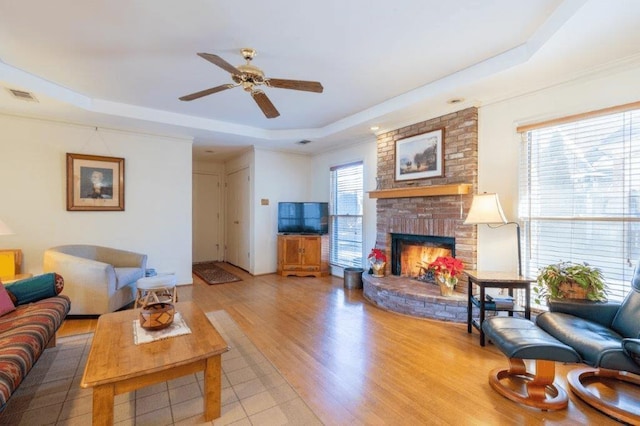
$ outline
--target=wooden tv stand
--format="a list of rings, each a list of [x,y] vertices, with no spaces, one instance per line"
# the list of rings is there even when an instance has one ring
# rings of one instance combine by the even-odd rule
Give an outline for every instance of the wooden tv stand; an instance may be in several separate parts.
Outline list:
[[[329,273],[329,238],[328,234],[322,235],[298,234],[278,234],[278,260],[277,273],[283,276],[312,276],[316,277],[327,276]]]

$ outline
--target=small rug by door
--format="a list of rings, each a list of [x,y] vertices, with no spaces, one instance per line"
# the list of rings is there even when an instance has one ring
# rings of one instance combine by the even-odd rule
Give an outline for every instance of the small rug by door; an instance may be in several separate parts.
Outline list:
[[[238,277],[216,265],[219,262],[200,262],[193,264],[192,271],[209,285],[220,284],[238,281],[243,281]]]

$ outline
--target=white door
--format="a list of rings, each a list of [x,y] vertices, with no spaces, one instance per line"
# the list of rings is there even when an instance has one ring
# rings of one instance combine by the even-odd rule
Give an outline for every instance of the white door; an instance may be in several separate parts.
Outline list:
[[[226,229],[227,233],[226,248],[226,261],[245,270],[249,271],[250,267],[250,236],[251,232],[250,215],[250,185],[249,168],[244,168],[227,176],[227,202]]]
[[[192,221],[193,233],[192,242],[193,262],[216,261],[222,260],[222,256],[220,232],[221,193],[220,184],[220,176],[213,174],[193,173],[193,186],[192,197],[193,201],[192,216]]]

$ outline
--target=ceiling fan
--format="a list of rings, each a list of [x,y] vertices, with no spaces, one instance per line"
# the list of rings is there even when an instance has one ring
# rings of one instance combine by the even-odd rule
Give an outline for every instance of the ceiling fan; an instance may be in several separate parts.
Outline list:
[[[217,55],[206,53],[197,53],[197,55],[230,73],[234,83],[225,84],[180,97],[179,99],[183,101],[189,101],[193,100],[239,86],[249,93],[267,118],[274,118],[280,115],[276,108],[263,91],[257,88],[258,86],[265,85],[269,87],[280,88],[322,93],[323,87],[321,83],[312,81],[266,78],[263,71],[250,63],[256,54],[256,50],[249,48],[242,48],[241,53],[247,63],[236,67],[235,67]]]

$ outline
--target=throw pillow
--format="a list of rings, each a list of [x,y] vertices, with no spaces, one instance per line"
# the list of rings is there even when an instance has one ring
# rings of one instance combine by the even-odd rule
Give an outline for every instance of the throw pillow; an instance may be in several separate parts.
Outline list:
[[[4,285],[0,284],[0,316],[13,311],[16,309],[7,292]]]
[[[60,294],[62,291],[64,287],[64,280],[62,276],[56,273],[54,278],[55,280],[55,290],[56,294]]]
[[[14,282],[6,286],[6,289],[16,297],[16,305],[20,305],[55,296],[62,290],[63,284],[62,277],[54,273],[49,273]]]

